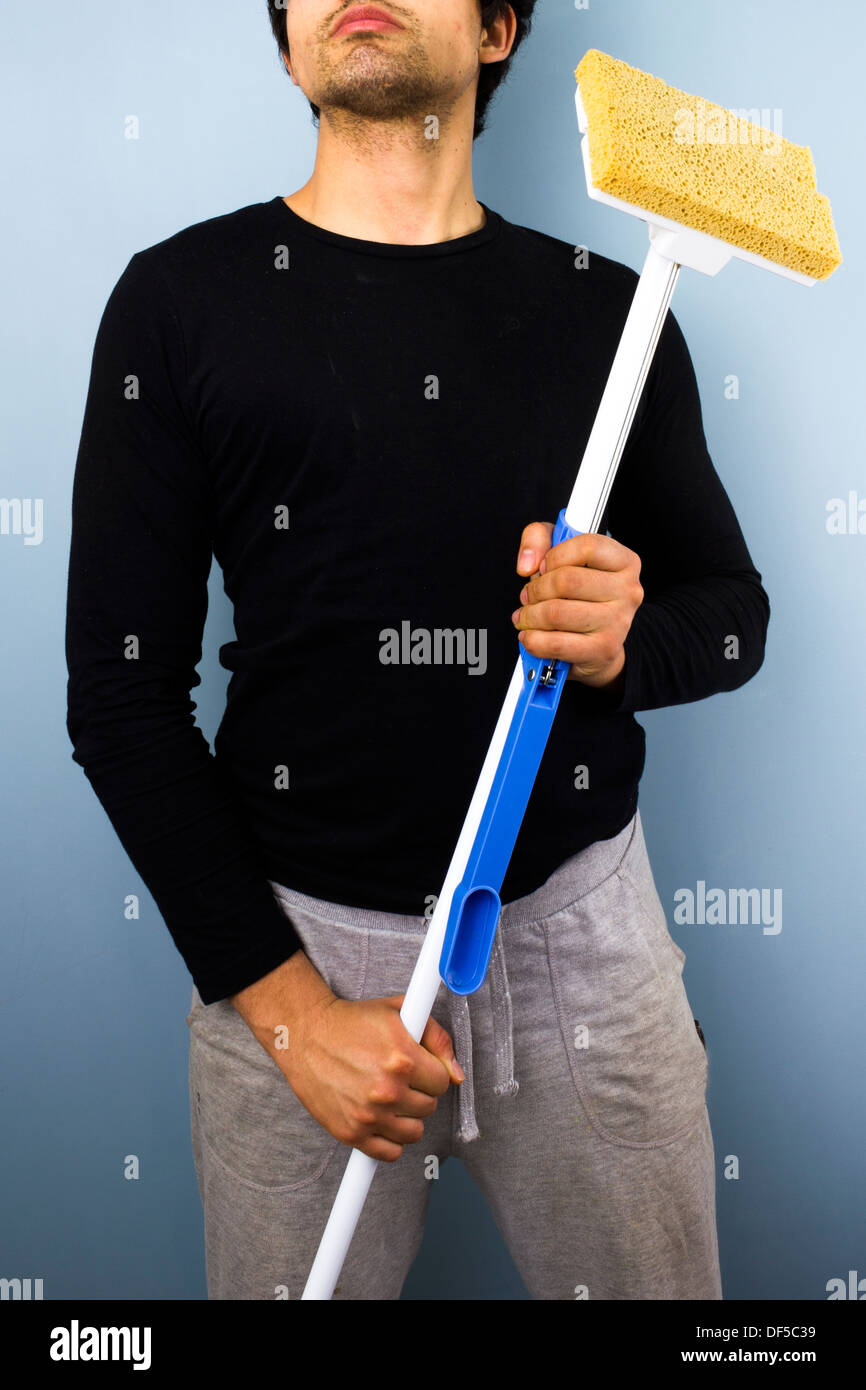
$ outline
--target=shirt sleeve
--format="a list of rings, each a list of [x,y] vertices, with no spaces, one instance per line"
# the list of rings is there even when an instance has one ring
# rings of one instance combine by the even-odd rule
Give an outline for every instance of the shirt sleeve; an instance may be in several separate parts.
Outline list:
[[[582,701],[610,713],[635,712],[695,701],[740,687],[753,677],[763,663],[770,605],[732,506],[708,452],[694,367],[680,326],[669,311],[636,418],[611,491],[601,529],[640,555],[644,597],[624,643],[625,663],[619,697],[589,688]]]
[[[83,769],[132,862],[153,897],[206,1005],[239,991],[287,960],[303,944],[273,895],[244,815],[194,718],[190,690],[197,685],[212,549],[213,498],[207,470],[199,449],[186,390],[186,365],[181,325],[152,251],[134,254],[108,299],[97,333],[74,476],[66,619],[67,727],[75,760]]]

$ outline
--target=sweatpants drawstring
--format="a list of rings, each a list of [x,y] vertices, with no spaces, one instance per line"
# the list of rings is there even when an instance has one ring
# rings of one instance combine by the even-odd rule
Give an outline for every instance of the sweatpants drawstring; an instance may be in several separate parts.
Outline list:
[[[513,1014],[501,932],[497,929],[491,954],[488,976],[492,1013],[494,1053],[494,1093],[498,1096],[515,1096],[520,1086],[513,1074]],[[463,1142],[469,1142],[480,1137],[475,1110],[473,1055],[469,997],[450,993],[452,1028],[456,1056],[467,1078],[458,1089],[458,1138]]]

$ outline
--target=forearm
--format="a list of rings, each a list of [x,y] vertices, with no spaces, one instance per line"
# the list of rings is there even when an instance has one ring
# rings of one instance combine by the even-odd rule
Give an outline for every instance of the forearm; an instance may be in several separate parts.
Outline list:
[[[70,683],[68,723],[74,746],[73,758],[84,770],[123,847],[150,892],[205,1004],[227,996],[268,973],[302,944],[275,897],[236,800],[202,734],[183,709],[180,695],[170,713],[168,694],[146,700],[143,690],[100,689],[83,675]]]
[[[272,1051],[279,1041],[278,1030],[288,1029],[288,1036],[282,1045],[291,1047],[291,1034],[301,1019],[308,1019],[315,1009],[331,1002],[335,996],[303,950],[299,949],[286,961],[260,979],[230,997],[230,1001],[266,1050]]]
[[[636,614],[624,645],[625,658],[619,698],[614,701],[614,686],[606,694],[615,712],[633,712],[692,702],[741,687],[757,673],[763,661],[771,605],[757,575],[740,574],[716,574],[675,585],[644,601]]]

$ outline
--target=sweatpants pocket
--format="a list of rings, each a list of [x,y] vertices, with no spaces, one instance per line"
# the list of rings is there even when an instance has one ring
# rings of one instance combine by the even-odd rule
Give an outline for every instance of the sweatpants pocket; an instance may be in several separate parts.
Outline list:
[[[317,1181],[340,1144],[309,1112],[295,1094],[285,1076],[228,999],[207,1006],[194,1002],[188,1019],[190,1039],[190,1097],[203,1165],[214,1159],[236,1179],[251,1188],[289,1192]],[[367,964],[367,931],[335,925],[292,907],[291,916],[307,954],[332,989],[340,998],[357,999],[362,996]],[[284,1041],[292,1048],[291,1030]]]
[[[618,868],[599,885],[572,904],[544,920],[550,974],[560,1028],[575,1088],[591,1124],[600,1136],[611,1143],[644,1147],[664,1145],[690,1130],[703,1117],[706,1095],[707,1057],[698,1035],[682,979],[684,953],[671,937],[652,880],[642,835],[638,829]]]

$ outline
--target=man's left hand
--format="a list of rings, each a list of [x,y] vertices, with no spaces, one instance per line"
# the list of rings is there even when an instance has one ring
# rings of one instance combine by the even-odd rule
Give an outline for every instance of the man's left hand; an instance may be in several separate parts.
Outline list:
[[[570,662],[569,678],[597,688],[622,688],[625,661],[624,642],[645,593],[639,581],[641,557],[611,537],[596,533],[583,533],[552,546],[553,523],[528,524],[521,537],[517,573],[531,577],[521,594],[521,606],[512,616],[523,646],[533,656]]]

